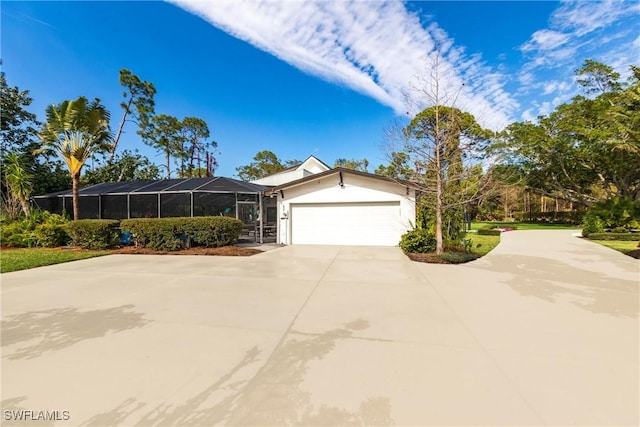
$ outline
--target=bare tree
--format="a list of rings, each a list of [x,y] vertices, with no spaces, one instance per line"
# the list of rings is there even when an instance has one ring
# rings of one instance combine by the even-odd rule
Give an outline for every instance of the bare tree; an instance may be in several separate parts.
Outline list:
[[[448,75],[447,64],[442,62],[440,55],[436,55],[428,62],[426,73],[415,78],[411,85],[412,90],[406,100],[410,110],[422,110],[414,114],[408,113],[413,118],[404,126],[397,124],[388,130],[387,134],[394,145],[393,151],[402,152],[408,155],[415,174],[410,180],[418,184],[422,194],[421,206],[433,228],[437,243],[436,254],[444,253],[444,230],[448,239],[455,237],[455,229],[462,224],[462,213],[464,205],[478,198],[491,179],[483,172],[481,162],[483,149],[492,135],[491,131],[482,128],[471,113],[462,111],[455,106],[459,95],[464,88],[464,83]]]

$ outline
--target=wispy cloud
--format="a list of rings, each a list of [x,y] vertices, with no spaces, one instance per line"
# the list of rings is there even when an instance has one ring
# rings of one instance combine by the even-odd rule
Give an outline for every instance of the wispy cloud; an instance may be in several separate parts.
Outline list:
[[[638,62],[638,50],[634,45],[634,38],[638,35],[637,24],[640,13],[640,4],[636,1],[607,0],[603,1],[565,1],[554,11],[549,21],[549,28],[540,29],[532,34],[531,38],[519,47],[527,60],[519,73],[519,80],[522,85],[518,92],[524,94],[537,90],[543,95],[554,96],[551,100],[534,102],[522,113],[522,118],[526,120],[549,112],[551,108],[570,99],[576,92],[577,88],[574,82],[574,71],[588,58],[604,62],[624,74],[628,72],[629,65]],[[553,70],[553,80],[544,81],[550,70]]]
[[[399,114],[406,112],[405,95],[414,76],[424,70],[426,58],[431,57],[438,51],[442,53],[442,67],[448,71],[449,84],[461,88],[457,102],[459,106],[471,112],[488,127],[498,129],[508,124],[519,105],[504,88],[505,77],[485,64],[480,57],[468,54],[435,22],[424,27],[418,16],[408,11],[402,2],[357,1],[353,2],[335,1],[265,1],[217,0],[213,2],[197,0],[172,0],[176,5],[200,16],[218,28],[261,49],[306,72],[332,82],[338,82],[354,90],[367,95],[392,108]]]
[[[638,14],[640,8],[640,4],[636,1],[608,0],[603,1],[571,1],[566,2],[554,12],[551,23],[553,27],[568,31],[573,34],[580,36],[590,33],[598,29],[606,27],[615,22],[622,17],[632,14]]]
[[[522,46],[522,51],[534,51],[536,50],[545,51],[557,48],[565,43],[569,40],[570,36],[567,34],[547,29],[543,29],[535,32],[532,36],[530,41],[529,41]]]

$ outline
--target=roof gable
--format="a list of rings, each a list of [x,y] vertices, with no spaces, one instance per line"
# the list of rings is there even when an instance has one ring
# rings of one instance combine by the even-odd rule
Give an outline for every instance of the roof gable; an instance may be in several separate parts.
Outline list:
[[[362,177],[391,183],[412,188],[420,188],[416,184],[409,182],[397,180],[389,177],[354,170],[345,168],[337,167],[339,168],[330,169],[326,171],[315,174],[293,181],[276,186],[270,189],[274,192],[297,186],[304,185],[317,179],[333,175],[344,174],[350,174]]]
[[[315,156],[311,155],[296,168],[296,170],[306,170],[312,173],[318,173],[326,171],[332,169],[323,162],[317,158]]]

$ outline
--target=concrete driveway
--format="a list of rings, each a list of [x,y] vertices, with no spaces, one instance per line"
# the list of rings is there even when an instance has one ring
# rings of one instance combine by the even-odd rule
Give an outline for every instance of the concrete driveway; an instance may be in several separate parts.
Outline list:
[[[600,246],[572,237],[568,231],[517,231],[503,234],[502,244],[485,258],[461,267],[411,263],[397,248],[290,246],[247,258],[117,255],[2,275],[2,420],[7,426],[16,415],[39,417],[45,411],[64,419],[55,425],[636,425],[640,424],[639,365],[639,262]],[[50,425],[55,423],[38,421],[25,424]]]

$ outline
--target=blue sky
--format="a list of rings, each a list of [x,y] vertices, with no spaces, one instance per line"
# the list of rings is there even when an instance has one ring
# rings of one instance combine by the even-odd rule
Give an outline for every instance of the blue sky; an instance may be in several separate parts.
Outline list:
[[[535,119],[576,94],[573,71],[587,58],[603,61],[626,75],[630,64],[640,62],[640,2],[634,1],[527,2],[523,1],[432,2],[332,1],[202,1],[182,0],[171,2],[1,2],[1,56],[8,83],[30,92],[34,100],[31,110],[43,119],[45,106],[82,95],[100,98],[112,113],[112,128],[116,127],[121,116],[118,71],[124,67],[157,86],[156,112],[182,117],[195,116],[205,119],[219,148],[217,175],[234,176],[236,167],[249,163],[255,153],[268,148],[283,159],[303,159],[312,154],[331,165],[336,158],[368,158],[371,171],[385,159],[384,127],[426,104],[412,88],[424,74],[428,59],[439,50],[447,85],[459,88],[456,105],[474,114],[484,126],[497,130],[516,120]],[[163,157],[141,143],[130,124],[120,144],[121,149],[138,149],[160,165]],[[414,101],[408,105],[405,94]]]

